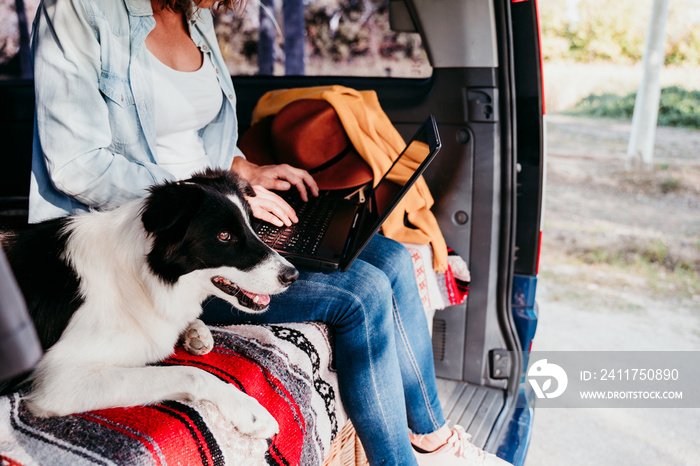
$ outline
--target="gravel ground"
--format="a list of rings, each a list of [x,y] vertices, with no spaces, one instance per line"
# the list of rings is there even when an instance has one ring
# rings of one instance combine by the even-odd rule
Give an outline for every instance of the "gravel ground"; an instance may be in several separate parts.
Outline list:
[[[540,307],[539,325],[532,350],[700,350],[700,154],[700,131],[658,127],[655,165],[649,169],[625,170],[629,123],[581,118],[555,114],[548,116],[548,176],[538,299]],[[527,466],[569,465],[700,465],[700,409],[540,409],[536,411],[532,441],[527,461]]]

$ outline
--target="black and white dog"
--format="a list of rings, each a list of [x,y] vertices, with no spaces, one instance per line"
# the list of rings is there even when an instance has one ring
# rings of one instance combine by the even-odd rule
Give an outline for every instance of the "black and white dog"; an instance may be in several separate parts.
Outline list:
[[[273,417],[255,400],[203,370],[184,366],[148,366],[171,355],[179,336],[194,322],[194,329],[208,334],[208,330],[198,319],[203,301],[211,295],[222,298],[244,312],[264,312],[272,295],[284,291],[298,276],[297,269],[260,241],[250,224],[251,210],[244,196],[254,196],[249,184],[228,171],[208,171],[184,181],[153,186],[148,197],[107,212],[93,212],[52,220],[31,226],[26,230],[3,238],[4,245],[45,351],[32,376],[32,388],[27,398],[28,407],[35,415],[50,417],[111,407],[126,407],[169,400],[212,401],[239,431],[258,437],[272,437],[279,428]]]

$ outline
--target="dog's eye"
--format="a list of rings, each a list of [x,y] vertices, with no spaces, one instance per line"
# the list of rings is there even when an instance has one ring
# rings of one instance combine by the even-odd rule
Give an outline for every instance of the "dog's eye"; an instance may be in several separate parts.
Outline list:
[[[220,241],[227,242],[231,241],[232,238],[229,232],[227,231],[222,231],[218,234],[218,238]]]

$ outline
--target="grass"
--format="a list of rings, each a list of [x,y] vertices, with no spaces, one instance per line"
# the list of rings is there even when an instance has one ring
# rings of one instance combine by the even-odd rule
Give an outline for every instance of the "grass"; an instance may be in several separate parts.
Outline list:
[[[631,243],[619,249],[613,250],[603,247],[588,247],[572,253],[572,258],[582,264],[607,267],[615,271],[645,277],[649,289],[666,294],[678,294],[685,298],[700,294],[700,270],[693,264],[671,254],[667,245],[660,240],[656,240],[651,242],[642,244]]]
[[[638,288],[639,278],[635,275],[623,272],[619,268],[606,264],[586,264],[579,260],[568,255],[555,254],[547,258],[548,264],[541,269],[540,276],[544,282],[557,284],[553,289],[552,300],[572,303],[575,302],[585,306],[590,311],[606,308],[608,303],[611,299],[615,299],[615,310],[636,313],[645,312],[644,301],[633,292]]]
[[[679,191],[683,186],[682,182],[676,178],[670,177],[671,178],[666,178],[660,181],[659,186],[663,194],[667,194]]]
[[[700,90],[688,90],[678,86],[669,86],[661,90],[658,120],[658,124],[662,126],[670,126],[700,129]],[[623,96],[611,93],[592,94],[582,99],[570,113],[577,114],[582,114],[590,116],[620,119],[631,119],[634,111],[636,93],[633,92]]]
[[[543,250],[542,269],[543,276],[564,285],[587,283],[612,292],[616,290],[634,289],[642,293],[647,290],[669,298],[692,298],[700,295],[700,245],[700,237],[685,238],[681,244],[662,237],[648,238],[618,235],[606,228],[594,225],[574,226],[566,222],[548,220],[543,224],[543,230],[552,234]]]
[[[629,287],[633,289],[638,287],[631,284],[636,276],[644,280],[645,288],[655,294],[675,298],[687,299],[700,294],[700,273],[688,264],[682,263],[670,270],[656,262],[642,256],[638,256],[631,260],[623,258],[621,255],[599,250],[592,250],[580,255],[567,256],[567,262],[572,265],[579,266],[588,266],[592,275],[595,270],[605,271],[605,282],[597,283],[589,274],[581,283],[593,284],[600,288],[619,290]],[[574,277],[567,278],[560,273],[543,271],[543,276],[549,280],[571,285]],[[574,298],[582,296],[569,296]]]

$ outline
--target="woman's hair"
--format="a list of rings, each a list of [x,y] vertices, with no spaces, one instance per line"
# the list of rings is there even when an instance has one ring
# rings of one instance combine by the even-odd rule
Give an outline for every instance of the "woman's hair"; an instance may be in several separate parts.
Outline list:
[[[158,8],[169,9],[176,12],[183,13],[190,19],[194,13],[192,6],[193,6],[193,0],[155,0],[154,3]],[[245,6],[248,0],[222,0],[216,4],[215,8],[222,8],[240,12]]]

